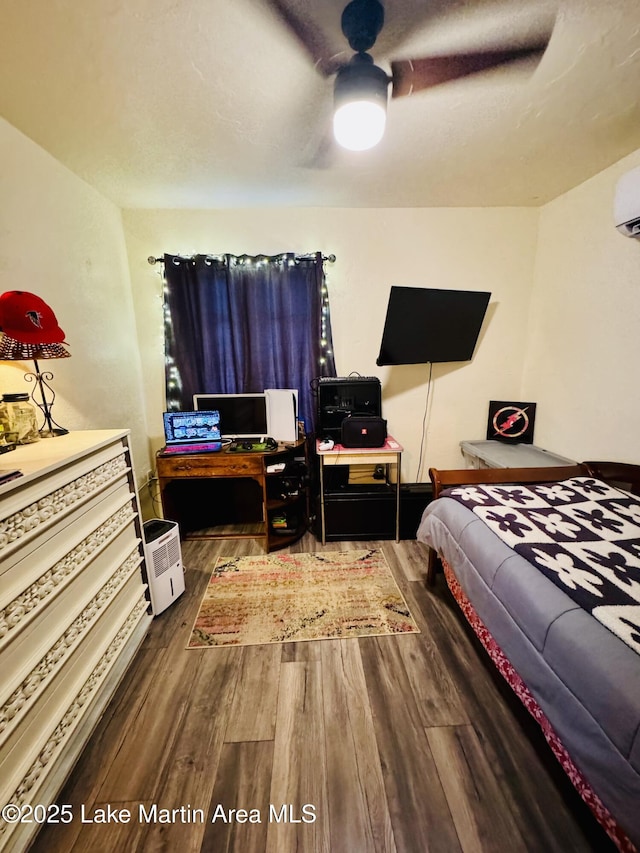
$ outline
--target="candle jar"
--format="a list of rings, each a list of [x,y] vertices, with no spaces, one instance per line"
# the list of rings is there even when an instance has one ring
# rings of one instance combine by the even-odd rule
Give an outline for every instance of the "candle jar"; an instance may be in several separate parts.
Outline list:
[[[3,433],[12,433],[17,434],[17,442],[22,445],[34,442],[40,438],[35,407],[31,404],[27,393],[15,393],[13,394],[4,394],[0,403],[0,428]]]

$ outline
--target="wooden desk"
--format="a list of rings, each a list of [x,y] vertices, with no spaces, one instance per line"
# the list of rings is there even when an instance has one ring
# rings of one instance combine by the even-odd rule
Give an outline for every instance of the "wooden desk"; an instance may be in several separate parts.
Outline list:
[[[194,455],[156,454],[157,473],[164,517],[177,522],[184,538],[214,539],[230,538],[257,539],[262,541],[266,552],[283,547],[300,538],[306,527],[308,514],[306,491],[290,497],[277,498],[269,497],[267,485],[269,478],[279,476],[266,471],[270,465],[291,460],[305,452],[305,439],[294,444],[280,445],[276,451],[259,452],[224,449],[219,452]],[[224,480],[251,480],[258,484],[259,496],[259,518],[247,524],[240,519],[221,528],[214,522],[198,530],[190,530],[193,513],[202,512],[201,500],[196,489],[176,491],[175,484],[198,484]],[[272,522],[275,513],[297,511],[300,521],[295,531],[282,533],[274,529]],[[216,507],[211,507],[211,515],[215,516]],[[193,498],[189,497],[189,490],[194,493]]]
[[[337,443],[332,450],[321,450],[319,439],[316,443],[316,451],[320,460],[320,499],[321,521],[321,540],[324,545],[326,541],[325,482],[324,471],[326,466],[384,465],[387,470],[387,480],[389,472],[389,466],[393,465],[395,469],[395,526],[396,542],[400,541],[400,498],[401,456],[403,448],[392,436],[388,436],[384,446],[376,448],[346,448]],[[357,500],[357,493],[354,493],[354,499]]]

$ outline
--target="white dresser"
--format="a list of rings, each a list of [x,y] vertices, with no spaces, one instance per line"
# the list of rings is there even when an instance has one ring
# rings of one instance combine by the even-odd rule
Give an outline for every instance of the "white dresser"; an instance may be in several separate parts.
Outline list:
[[[20,469],[24,476],[0,486],[0,806],[11,803],[23,808],[25,816],[33,805],[49,805],[55,798],[148,629],[151,618],[144,577],[142,538],[127,430],[80,431],[26,445],[0,456],[0,469]],[[0,849],[22,850],[40,826],[37,820],[30,823],[0,823]]]

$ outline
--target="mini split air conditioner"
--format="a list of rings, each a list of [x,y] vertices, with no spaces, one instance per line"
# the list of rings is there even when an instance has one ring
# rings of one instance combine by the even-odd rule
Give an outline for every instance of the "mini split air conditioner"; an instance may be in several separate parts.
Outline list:
[[[160,519],[153,519],[144,523],[145,555],[150,595],[153,615],[158,615],[173,603],[185,590],[185,586],[180,544],[179,528],[177,523]]]
[[[633,237],[640,237],[640,166],[623,175],[619,180],[616,186],[614,202],[614,219],[617,229],[626,236]]]

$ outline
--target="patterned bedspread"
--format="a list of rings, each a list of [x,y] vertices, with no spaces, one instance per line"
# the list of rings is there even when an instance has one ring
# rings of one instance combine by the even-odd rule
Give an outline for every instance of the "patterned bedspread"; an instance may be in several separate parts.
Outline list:
[[[469,508],[506,543],[535,566],[586,610],[633,649],[640,653],[640,500],[593,478],[579,477],[560,482],[538,485],[464,486],[447,489],[440,495],[455,499]]]

